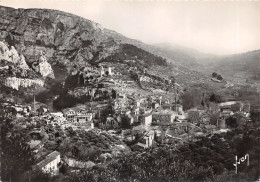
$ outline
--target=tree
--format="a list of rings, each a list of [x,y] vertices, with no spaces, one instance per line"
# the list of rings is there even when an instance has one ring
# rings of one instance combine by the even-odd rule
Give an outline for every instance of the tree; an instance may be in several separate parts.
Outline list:
[[[222,80],[223,79],[221,75],[218,75],[217,78],[218,80]]]
[[[186,110],[196,106],[199,106],[201,103],[201,99],[202,91],[198,89],[193,89],[195,90],[187,91],[181,96],[181,98],[183,105],[184,110]]]
[[[233,117],[229,117],[226,119],[226,123],[228,127],[234,128],[238,127],[237,119]]]
[[[214,93],[212,93],[209,98],[210,103],[211,102],[218,103],[225,101],[225,99],[222,95]]]
[[[116,94],[117,96],[116,90],[112,89],[111,93],[112,91],[111,95],[113,99],[116,99]]]
[[[23,133],[18,130],[14,131],[12,127],[13,126],[7,125],[8,121],[6,121],[6,123],[2,125],[1,130],[1,144],[2,142],[1,148],[2,152],[1,157],[1,177],[3,181],[20,181],[24,173],[28,171],[34,162],[35,158],[34,160],[33,154],[28,144],[27,145],[26,137]],[[7,133],[11,133],[11,137],[7,137]]]
[[[212,74],[212,78],[213,76],[214,78],[218,76],[219,75],[215,72],[213,72]]]

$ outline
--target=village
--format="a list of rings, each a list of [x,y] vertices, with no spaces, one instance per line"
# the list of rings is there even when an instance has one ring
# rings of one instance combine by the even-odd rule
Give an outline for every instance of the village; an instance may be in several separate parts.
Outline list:
[[[73,107],[63,109],[57,112],[50,111],[47,105],[35,101],[35,96],[32,104],[27,105],[15,104],[7,101],[7,102],[0,104],[4,111],[5,115],[15,118],[15,125],[22,130],[26,130],[31,139],[28,144],[33,151],[37,159],[37,163],[31,169],[40,169],[42,172],[54,175],[58,174],[61,166],[66,165],[72,170],[76,169],[93,167],[97,161],[102,163],[106,163],[108,157],[111,161],[113,156],[117,156],[123,153],[137,150],[141,151],[159,144],[168,144],[178,146],[190,141],[197,141],[204,137],[210,137],[216,133],[227,132],[231,123],[227,124],[227,119],[234,115],[238,115],[242,118],[237,125],[251,127],[250,110],[259,110],[258,106],[250,106],[250,103],[246,103],[239,101],[232,101],[215,104],[205,104],[204,94],[201,98],[202,101],[200,106],[184,111],[182,103],[177,94],[171,101],[167,97],[150,95],[145,97],[139,95],[135,95],[117,92],[112,99],[97,101],[91,101],[84,104],[78,104]],[[97,156],[95,160],[81,161],[56,150],[57,143],[63,143],[63,140],[70,138],[72,132],[74,136],[82,132],[91,133],[97,138],[101,136],[106,136],[116,143],[107,144],[102,150],[101,154]],[[104,67],[103,64],[100,68],[100,75],[98,79],[104,78],[112,80],[109,76],[114,75],[119,76],[120,72],[113,72],[111,67]],[[114,81],[118,85],[129,84],[133,84],[131,80],[125,81]],[[54,131],[54,136],[49,133],[50,129]],[[142,75],[141,82],[145,79]],[[94,146],[93,150],[98,150]],[[61,132],[55,132],[56,130]]]

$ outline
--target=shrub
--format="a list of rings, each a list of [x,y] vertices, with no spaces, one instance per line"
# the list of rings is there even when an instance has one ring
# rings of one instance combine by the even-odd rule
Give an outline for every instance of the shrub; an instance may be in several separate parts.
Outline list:
[[[221,75],[218,75],[217,78],[218,80],[222,80],[223,79]]]
[[[212,77],[216,78],[218,75],[216,72],[213,72],[212,75]]]

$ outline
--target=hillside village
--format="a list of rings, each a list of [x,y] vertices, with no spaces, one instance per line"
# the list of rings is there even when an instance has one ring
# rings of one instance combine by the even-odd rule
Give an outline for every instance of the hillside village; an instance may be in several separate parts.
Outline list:
[[[258,173],[258,155],[260,151],[260,112],[259,93],[255,86],[236,84],[217,73],[206,75],[178,65],[163,57],[140,48],[144,46],[134,46],[136,41],[105,29],[98,24],[80,17],[59,11],[38,9],[18,10],[0,6],[0,10],[6,16],[0,17],[0,86],[1,154],[1,180],[10,181],[129,181],[236,181],[242,177],[242,181],[252,181]],[[234,175],[234,156],[243,157],[246,153],[250,154],[250,166],[242,164],[238,175]]]
[[[27,104],[18,103],[9,97],[1,98],[1,112],[4,118],[12,118],[13,133],[6,133],[7,140],[16,136],[15,132],[23,133],[26,140],[26,144],[32,152],[33,161],[28,169],[33,174],[42,173],[53,177],[58,176],[66,170],[73,173],[80,169],[91,169],[98,165],[106,165],[114,161],[119,157],[136,151],[140,152],[148,150],[160,145],[170,145],[178,148],[187,145],[191,142],[199,142],[205,138],[211,138],[217,135],[231,131],[233,127],[252,129],[256,127],[251,118],[252,113],[259,113],[260,106],[237,100],[239,93],[235,91],[230,101],[216,103],[214,94],[205,96],[205,94],[195,96],[200,104],[184,109],[182,96],[185,92],[182,85],[177,83],[174,76],[158,75],[156,71],[145,67],[140,60],[123,60],[120,64],[110,59],[109,63],[106,59],[94,65],[89,64],[71,69],[71,73],[58,87],[60,94],[52,97],[53,101],[51,105],[43,103],[36,100],[47,100],[40,94],[32,94],[33,100]],[[37,64],[43,64],[41,70],[47,70],[48,75],[43,73],[44,77],[54,78],[52,68],[41,51],[40,56],[40,63],[36,62],[32,69],[38,72]],[[18,78],[7,77],[3,83],[5,87],[18,90],[22,87],[31,88],[31,84],[17,83],[9,80]],[[230,83],[221,83],[224,89],[235,86]],[[33,79],[29,82],[36,88],[47,84],[35,84]],[[10,63],[15,62],[11,59]]]
[[[35,96],[33,103],[28,105],[16,104],[7,100],[1,103],[2,112],[5,113],[5,117],[13,117],[12,124],[27,135],[30,139],[27,144],[33,151],[37,162],[32,165],[32,169],[39,168],[42,172],[54,175],[58,174],[60,169],[65,165],[72,171],[78,168],[92,167],[96,164],[106,163],[111,160],[116,156],[133,151],[141,151],[159,144],[170,144],[176,146],[180,146],[191,141],[199,141],[204,137],[209,137],[223,132],[227,132],[232,126],[237,124],[240,127],[255,127],[250,117],[251,110],[259,112],[259,106],[251,106],[249,102],[233,101],[225,102],[217,104],[212,103],[204,104],[205,99],[201,96],[201,105],[187,110],[183,109],[182,101],[175,92],[175,98],[170,100],[166,97],[156,94],[145,96],[138,94],[124,93],[120,93],[120,87],[126,89],[137,83],[130,78],[126,79],[122,79],[122,74],[113,67],[102,64],[97,70],[92,68],[88,73],[84,72],[80,72],[79,74],[83,75],[83,85],[91,83],[94,85],[99,84],[103,84],[103,92],[98,93],[90,89],[82,92],[77,91],[80,95],[93,93],[93,99],[83,104],[78,104],[73,107],[61,109],[57,112],[50,111],[47,105],[35,101]],[[94,159],[85,161],[86,157],[83,159],[73,150],[88,147],[99,152]],[[102,137],[111,138],[109,143],[105,143],[102,138],[101,144],[94,142],[86,143],[82,140],[84,135],[94,135],[96,139]],[[140,83],[154,81],[145,72],[143,76],[138,77]],[[240,117],[239,123],[230,123],[229,118],[235,116]],[[62,151],[65,144],[72,145],[81,141],[80,145],[67,147],[66,151]],[[113,92],[105,97],[102,95],[106,92]],[[169,85],[172,81],[164,81]],[[78,74],[75,70],[74,75]]]

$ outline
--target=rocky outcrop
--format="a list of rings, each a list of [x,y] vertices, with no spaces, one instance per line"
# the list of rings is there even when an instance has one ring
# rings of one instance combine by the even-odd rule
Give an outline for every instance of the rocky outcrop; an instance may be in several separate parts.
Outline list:
[[[85,66],[87,62],[97,61],[108,56],[117,49],[116,44],[110,44],[114,41],[103,33],[103,29],[101,25],[78,16],[56,10],[38,9],[16,9],[0,6],[0,31],[1,29],[0,37],[0,41],[6,41],[10,46],[14,46],[18,51],[24,55],[28,63],[32,63],[36,61],[40,52],[45,52],[45,57],[52,66],[58,62],[66,66],[68,71],[75,66],[80,67]],[[40,69],[45,70],[50,68],[45,62]]]
[[[44,78],[49,77],[54,78],[54,75],[51,65],[46,61],[39,63],[39,72]]]
[[[32,65],[35,71],[39,72],[43,77],[44,78],[48,77],[52,78],[56,78],[54,77],[54,73],[53,70],[51,66],[47,61],[46,56],[41,52],[40,56],[38,61],[34,62]]]
[[[3,60],[11,63],[17,67],[19,69],[28,70],[29,68],[25,60],[24,56],[18,53],[16,49],[12,46],[11,46],[10,50],[8,47],[5,43],[0,41],[0,60]]]
[[[20,87],[24,87],[28,88],[26,87],[37,86],[44,86],[44,82],[42,80],[38,79],[26,79],[13,77],[9,77],[5,79],[4,85],[7,87],[9,87],[16,90],[19,90]]]

